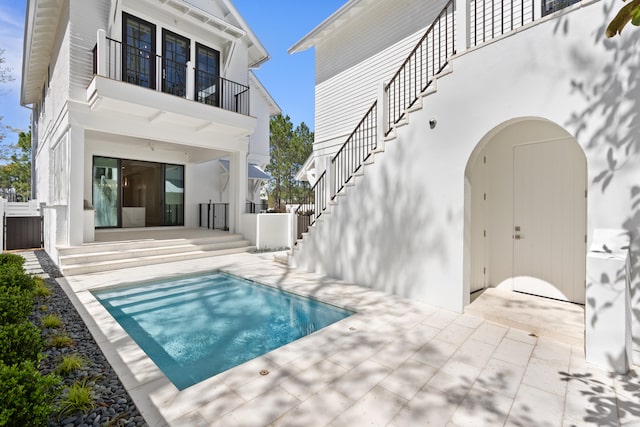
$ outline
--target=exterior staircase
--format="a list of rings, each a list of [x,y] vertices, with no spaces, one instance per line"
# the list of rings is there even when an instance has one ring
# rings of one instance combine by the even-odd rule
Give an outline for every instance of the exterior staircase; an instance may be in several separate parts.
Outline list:
[[[410,114],[422,109],[424,98],[437,92],[437,80],[451,73],[452,69],[449,59],[456,53],[454,31],[455,26],[454,1],[449,0],[385,88],[383,97],[375,101],[352,133],[331,160],[330,168],[320,175],[305,197],[296,213],[304,218],[300,223],[297,242],[289,254],[289,264],[297,267],[296,254],[303,250],[305,237],[312,233],[316,225],[328,219],[333,207],[339,204],[340,199],[346,197],[356,184],[366,173],[366,169],[375,163],[377,157],[384,153],[386,143],[396,139],[399,129],[409,124]],[[311,212],[305,212],[310,205],[314,207]]]
[[[242,235],[225,233],[221,233],[204,237],[186,237],[182,238],[169,236],[151,239],[147,238],[133,240],[91,243],[76,247],[64,248],[59,248],[59,266],[65,276],[76,275],[157,264],[245,252],[255,249]]]

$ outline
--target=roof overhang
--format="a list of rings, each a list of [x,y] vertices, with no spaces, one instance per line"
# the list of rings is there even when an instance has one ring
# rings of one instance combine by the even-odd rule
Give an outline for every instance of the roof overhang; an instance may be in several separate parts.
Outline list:
[[[350,0],[320,24],[289,49],[288,52],[290,54],[304,51],[316,45],[318,41],[322,39],[342,25],[351,19],[365,7],[375,2],[375,0]]]
[[[27,0],[25,19],[25,28],[23,46],[23,56],[20,104],[24,105],[33,104],[39,99],[42,86],[47,78],[48,68],[59,22],[59,18],[63,4],[63,0]]]
[[[249,74],[249,86],[256,89],[260,95],[264,98],[267,103],[269,109],[269,113],[270,117],[276,116],[282,113],[282,110],[254,73],[250,71]]]
[[[247,177],[250,179],[265,181],[272,179],[272,177],[261,168],[257,165],[253,163],[247,163]],[[219,162],[225,172],[228,173],[230,169],[230,161],[226,159],[219,159]]]

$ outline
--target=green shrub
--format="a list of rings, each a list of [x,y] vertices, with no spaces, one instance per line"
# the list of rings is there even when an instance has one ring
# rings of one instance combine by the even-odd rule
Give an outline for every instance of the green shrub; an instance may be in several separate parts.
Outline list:
[[[70,416],[78,412],[85,413],[94,408],[95,405],[93,396],[92,387],[88,385],[84,381],[74,383],[67,389],[60,403],[60,407],[58,413],[60,417]]]
[[[84,358],[76,353],[64,355],[57,370],[59,374],[66,375],[70,373],[83,367],[86,363]]]
[[[48,314],[46,315],[45,315],[40,319],[42,328],[46,329],[53,328],[58,328],[62,326],[62,321],[58,315],[56,314]]]
[[[21,266],[18,266],[14,264],[5,264],[0,266],[0,286],[9,287],[13,287],[31,291],[32,293],[35,289],[36,285],[36,276],[25,273]]]
[[[4,286],[0,286],[0,325],[14,323],[20,323],[25,320],[33,310],[33,296],[31,291],[26,290],[19,288],[12,288]]]
[[[20,364],[8,366],[0,363],[0,426],[45,426],[52,410],[52,403],[59,393],[60,378],[52,374],[43,377],[31,362],[24,362]]]
[[[4,325],[0,326],[0,361],[6,365],[13,365],[27,360],[37,364],[38,357],[43,348],[43,343],[40,335],[40,331],[36,326],[26,321],[21,323]]]
[[[11,265],[16,265],[22,269],[25,262],[25,258],[20,255],[11,253],[0,253],[0,266]]]

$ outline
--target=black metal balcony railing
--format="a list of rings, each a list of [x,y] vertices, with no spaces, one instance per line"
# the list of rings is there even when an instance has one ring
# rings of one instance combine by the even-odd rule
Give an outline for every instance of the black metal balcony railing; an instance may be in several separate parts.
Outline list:
[[[217,76],[202,70],[194,69],[196,77],[196,100],[199,102],[219,107],[231,111],[247,115],[249,114],[249,87]]]
[[[208,229],[212,229],[229,230],[228,220],[229,216],[229,203],[199,203],[199,227],[205,227]]]
[[[107,37],[105,52],[98,52],[97,45],[93,48],[93,73],[98,75],[98,55],[104,55],[106,63],[105,77],[115,80],[129,83],[185,98],[191,98],[202,103],[245,115],[249,115],[249,87],[196,68],[189,69],[185,63],[175,61],[145,50],[129,45],[124,45],[119,41]],[[193,79],[192,95],[188,91],[190,79]]]

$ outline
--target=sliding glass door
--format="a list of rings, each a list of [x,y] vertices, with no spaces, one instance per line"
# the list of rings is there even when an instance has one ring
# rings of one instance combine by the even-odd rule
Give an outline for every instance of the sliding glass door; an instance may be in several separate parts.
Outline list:
[[[95,226],[100,228],[115,227],[119,227],[120,187],[119,160],[111,158],[94,157],[92,181],[93,193],[93,205],[95,212]]]
[[[93,202],[96,213],[96,228],[114,227],[144,227],[184,225],[184,166],[143,161],[98,157],[94,157],[93,176]]]

